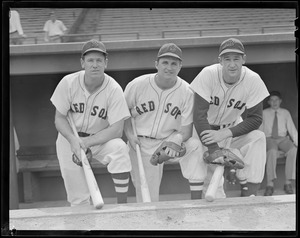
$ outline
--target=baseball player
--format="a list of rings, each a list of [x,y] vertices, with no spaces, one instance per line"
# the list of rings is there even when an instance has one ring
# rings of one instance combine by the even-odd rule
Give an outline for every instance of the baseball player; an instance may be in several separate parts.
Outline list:
[[[135,121],[137,136],[134,136],[131,120],[127,119],[125,122],[125,132],[128,139],[130,151],[130,156],[132,164],[131,178],[136,189],[137,202],[141,202],[142,198],[140,186],[140,180],[138,170],[137,157],[135,149],[136,144],[140,145],[143,164],[152,202],[159,201],[159,189],[163,173],[164,161],[169,160],[171,162],[179,161],[182,173],[185,178],[189,180],[192,200],[201,198],[202,185],[199,170],[203,163],[199,158],[199,150],[201,143],[199,139],[192,138],[193,112],[193,94],[187,82],[177,76],[182,66],[182,51],[178,46],[172,43],[162,45],[159,51],[155,63],[157,73],[143,75],[132,80],[125,88],[125,96],[128,106]],[[163,154],[168,156],[166,160],[160,158]],[[185,152],[181,154],[183,146]]]
[[[233,149],[240,155],[245,165],[243,169],[236,169],[236,177],[240,180],[241,188],[241,196],[257,195],[257,191],[264,177],[266,158],[266,140],[264,134],[258,130],[262,122],[263,101],[269,94],[268,90],[259,75],[245,66],[246,58],[244,47],[241,41],[234,38],[230,38],[221,43],[219,50],[219,63],[204,68],[196,77],[192,82],[190,86],[195,93],[194,118],[194,123],[196,131],[203,145],[202,149],[210,154],[218,150],[223,147]],[[242,120],[242,113],[246,112],[246,117]],[[207,179],[211,178],[211,173],[208,173]],[[204,190],[205,190],[207,182],[204,182]],[[223,190],[223,185],[218,188]]]
[[[92,157],[107,166],[108,172],[111,173],[117,196],[117,203],[126,203],[131,164],[126,143],[121,138],[123,130],[124,120],[131,116],[127,106],[122,89],[118,83],[111,77],[104,72],[107,66],[107,52],[103,43],[95,40],[90,40],[83,45],[81,59],[80,59],[83,70],[67,75],[59,82],[50,100],[56,108],[55,121],[55,125],[59,133],[56,143],[57,153],[61,171],[65,186],[68,200],[72,206],[83,205],[90,204],[90,194],[86,183],[83,169],[80,166],[80,154],[81,148],[90,153],[88,157]],[[74,135],[68,121],[68,116],[72,117],[76,128],[80,137],[80,140]]]

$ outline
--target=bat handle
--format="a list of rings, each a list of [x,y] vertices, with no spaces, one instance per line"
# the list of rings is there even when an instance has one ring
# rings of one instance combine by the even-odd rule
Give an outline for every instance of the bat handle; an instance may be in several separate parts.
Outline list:
[[[137,155],[139,172],[140,176],[141,184],[141,190],[143,202],[151,202],[151,198],[149,189],[145,173],[141,154],[140,147],[137,143],[136,146],[136,151]],[[137,138],[137,135],[134,118],[131,118],[132,126],[134,134]]]
[[[92,199],[94,206],[96,209],[100,209],[103,207],[104,203],[103,199],[96,180],[88,160],[85,153],[83,149],[81,147],[81,155],[82,165],[86,179],[87,183]],[[68,118],[73,132],[77,138],[80,138],[77,131],[72,117],[70,113],[69,112]]]
[[[222,177],[224,172],[224,166],[220,165],[218,165],[215,170],[212,177],[209,185],[205,195],[205,199],[210,202],[214,201],[216,194],[216,192],[220,183]]]

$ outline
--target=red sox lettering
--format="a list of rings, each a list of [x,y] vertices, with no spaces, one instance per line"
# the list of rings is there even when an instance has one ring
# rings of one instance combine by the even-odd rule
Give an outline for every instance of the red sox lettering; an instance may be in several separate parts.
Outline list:
[[[228,101],[227,108],[229,108],[233,106],[234,109],[237,109],[242,110],[243,108],[246,104],[246,103],[240,101],[242,100],[237,100],[233,98],[232,98]],[[211,99],[210,104],[214,104],[214,105],[218,106],[220,105],[220,101],[219,97],[216,96],[212,97],[211,95]]]
[[[136,110],[141,116],[144,113],[150,112],[155,110],[155,105],[154,101],[148,101],[148,103],[143,103],[138,105],[140,106],[136,106]],[[172,106],[172,103],[167,103],[164,110],[164,113],[170,113],[170,115],[175,117],[176,120],[178,116],[181,115],[181,111],[178,106]]]
[[[103,119],[106,120],[107,118],[107,110],[104,108],[99,109],[99,106],[93,106],[92,111],[91,109],[91,114],[89,115],[94,116],[98,116],[98,117]],[[72,110],[78,113],[84,113],[85,109],[85,104],[83,103],[73,103],[73,104],[74,109]]]

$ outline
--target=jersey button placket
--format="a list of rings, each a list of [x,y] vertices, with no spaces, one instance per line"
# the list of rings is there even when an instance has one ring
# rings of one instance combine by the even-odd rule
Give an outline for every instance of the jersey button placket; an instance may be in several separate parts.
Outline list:
[[[154,122],[153,126],[153,130],[152,131],[151,136],[155,137],[157,136],[156,133],[158,129],[161,118],[161,116],[163,112],[163,106],[161,102],[163,97],[163,92],[161,92],[159,96],[158,105],[157,115]]]
[[[85,103],[86,107],[84,113],[83,126],[82,128],[83,132],[87,131],[88,127],[88,119],[89,117],[88,112],[89,112],[91,107],[91,103],[89,102],[93,101],[89,99],[91,99],[91,95],[86,92],[85,95],[85,101],[86,101]]]

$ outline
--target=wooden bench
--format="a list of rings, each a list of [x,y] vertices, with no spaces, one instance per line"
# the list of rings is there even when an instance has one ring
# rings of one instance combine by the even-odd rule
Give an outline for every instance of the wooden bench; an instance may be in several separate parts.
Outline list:
[[[22,146],[17,152],[17,156],[19,165],[19,172],[21,175],[23,180],[24,202],[26,203],[33,202],[38,200],[39,186],[39,179],[42,177],[61,177],[61,174],[55,146],[27,147]],[[95,160],[92,160],[91,165],[95,174],[107,174],[108,172],[106,166],[102,164]],[[180,166],[179,163],[174,163],[166,162],[163,170],[180,170]],[[278,164],[285,164],[285,153],[279,150],[278,155]],[[232,186],[225,183],[224,186],[225,189],[230,189]]]
[[[22,177],[23,183],[23,190],[24,202],[27,203],[34,202],[39,200],[40,181],[39,180],[43,177],[61,177],[59,162],[56,153],[56,146],[47,146],[33,147],[35,146],[26,147],[22,146],[17,152],[17,156],[19,165],[19,172]],[[91,166],[95,175],[104,174],[108,174],[107,167],[96,160],[92,159]],[[176,170],[180,169],[179,163],[166,163],[163,169],[170,170]]]
[[[39,178],[43,176],[61,176],[59,164],[56,153],[56,149],[55,146],[28,147],[27,147],[22,146],[17,152],[17,156],[19,165],[19,171],[22,175],[23,182],[24,200],[26,202],[31,202],[37,200],[37,195],[39,187]],[[102,164],[95,160],[92,160],[91,165],[95,174],[101,174],[108,173],[106,166]]]

